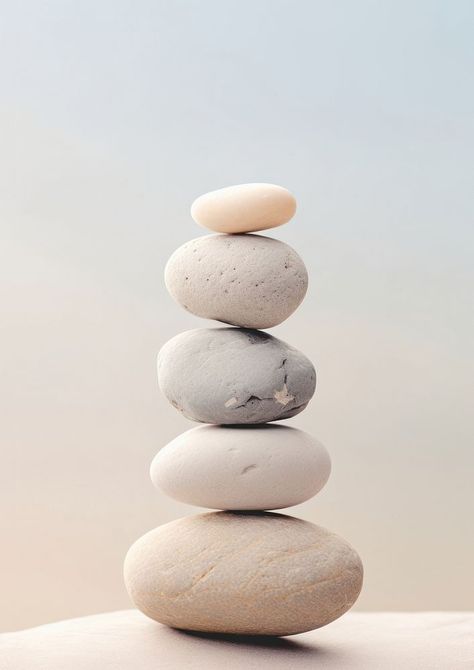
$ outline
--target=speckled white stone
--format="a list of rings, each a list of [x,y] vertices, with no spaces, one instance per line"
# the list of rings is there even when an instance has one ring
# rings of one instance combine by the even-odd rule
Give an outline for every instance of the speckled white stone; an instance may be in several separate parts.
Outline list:
[[[154,529],[138,540],[129,550],[124,565],[125,584],[132,600],[139,609],[153,619],[176,628],[207,632],[271,635],[290,635],[320,627],[336,619],[349,609],[356,600],[361,589],[363,570],[359,556],[347,542],[323,528],[296,518],[263,512],[253,513],[213,512],[179,519]]]
[[[150,474],[154,485],[176,500],[198,506],[224,510],[262,510],[279,509],[302,503],[318,493],[327,481],[331,467],[329,454],[323,445],[303,431],[286,426],[262,424],[258,426],[227,426],[205,425],[190,430],[178,436],[158,452],[151,465]]]
[[[161,390],[171,403],[188,418],[204,423],[223,424],[238,424],[261,423],[288,418],[297,414],[305,408],[314,393],[316,382],[316,373],[310,360],[296,349],[263,331],[230,328],[199,329],[186,331],[174,337],[163,346],[158,355],[158,379]]]
[[[227,187],[204,194],[195,200],[191,208],[191,216],[200,225],[216,232],[233,233],[240,233],[253,232],[279,226],[289,221],[293,216],[296,210],[296,201],[293,195],[286,189],[277,185],[262,183],[251,183]]]
[[[165,268],[165,282],[171,296],[185,309],[198,316],[248,328],[269,328],[280,324],[292,314],[304,298],[308,284],[308,275],[302,259],[289,245],[271,238],[257,235],[209,235],[192,240],[184,244],[173,253]]]

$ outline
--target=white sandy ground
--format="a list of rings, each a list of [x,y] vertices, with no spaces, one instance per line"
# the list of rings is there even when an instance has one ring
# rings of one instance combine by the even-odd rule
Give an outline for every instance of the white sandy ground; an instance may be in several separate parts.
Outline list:
[[[126,610],[58,622],[0,636],[0,670],[180,670],[184,668],[204,670],[300,670],[472,670],[474,666],[474,612],[365,613],[350,613],[324,628],[288,638],[261,639],[224,636],[208,636],[179,632],[156,623],[135,610]]]

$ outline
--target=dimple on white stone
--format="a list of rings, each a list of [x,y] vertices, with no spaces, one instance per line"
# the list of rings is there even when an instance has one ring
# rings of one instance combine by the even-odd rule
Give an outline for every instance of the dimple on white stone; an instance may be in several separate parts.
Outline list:
[[[273,184],[261,183],[252,183],[232,186],[220,189],[204,194],[195,200],[191,208],[191,217],[200,225],[216,232],[231,233],[243,233],[259,231],[279,226],[289,221],[293,216],[296,210],[296,201],[294,197],[287,189]]]
[[[195,315],[247,328],[269,328],[280,324],[294,312],[305,296],[308,284],[308,275],[302,259],[290,246],[278,240],[258,235],[210,235],[194,239],[184,244],[173,253],[165,267],[165,283],[170,294],[180,305]]]
[[[258,426],[227,426],[205,425],[189,430],[177,437],[159,451],[151,464],[150,473],[154,485],[176,500],[198,506],[224,510],[261,510],[280,509],[301,503],[317,494],[324,486],[329,476],[331,467],[329,454],[323,445],[308,434],[295,428],[279,425],[262,424]]]
[[[316,374],[313,366],[306,356],[286,343],[264,332],[237,328],[216,328],[186,331],[169,340],[162,348],[158,356],[158,377],[160,388],[172,405],[190,419],[204,423],[221,424],[253,424],[290,418],[304,409],[314,393],[316,382]]]

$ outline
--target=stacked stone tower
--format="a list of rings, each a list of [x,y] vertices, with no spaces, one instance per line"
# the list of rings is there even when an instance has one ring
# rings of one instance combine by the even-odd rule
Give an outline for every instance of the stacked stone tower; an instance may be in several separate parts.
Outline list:
[[[297,204],[287,189],[267,184],[248,184],[218,190],[199,197],[190,210],[196,222],[218,233],[197,238],[183,245],[171,257],[165,269],[166,286],[175,300],[194,315],[223,322],[231,326],[182,332],[164,345],[158,356],[159,386],[172,405],[188,418],[203,425],[185,432],[159,451],[151,466],[152,483],[179,501],[220,511],[185,517],[152,530],[132,545],[125,560],[125,581],[132,600],[149,617],[175,628],[205,632],[265,635],[290,635],[323,626],[346,612],[356,600],[362,584],[362,563],[349,543],[321,527],[293,517],[267,512],[301,503],[319,492],[331,474],[328,451],[317,440],[297,428],[271,423],[295,416],[306,407],[315,390],[316,374],[311,361],[295,348],[259,329],[275,327],[289,317],[305,297],[308,279],[304,263],[294,250],[279,240],[253,233],[285,224],[292,218]]]

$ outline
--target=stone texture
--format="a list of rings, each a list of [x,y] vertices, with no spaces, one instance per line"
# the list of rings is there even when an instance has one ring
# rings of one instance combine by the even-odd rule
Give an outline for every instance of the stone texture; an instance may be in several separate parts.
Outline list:
[[[170,626],[188,630],[259,635],[287,635],[304,632],[330,623],[349,609],[357,598],[361,588],[363,569],[357,553],[347,542],[323,528],[295,518],[271,513],[215,512],[180,519],[154,529],[141,538],[130,548],[125,561],[124,573],[127,589],[135,605],[148,616]]]
[[[152,463],[150,472],[153,483],[171,497],[189,504],[223,510],[258,510],[279,509],[295,505],[309,499],[320,491],[329,477],[331,465],[328,452],[317,440],[301,430],[284,426],[263,424],[258,426],[223,426],[207,425],[194,428],[180,435],[159,451]]]
[[[308,276],[303,261],[293,249],[283,242],[267,237],[256,235],[209,235],[191,240],[176,250],[168,261],[165,271],[165,281],[169,292],[180,305],[195,315],[247,328],[269,328],[280,324],[292,314],[304,298],[308,284]]]
[[[241,233],[252,232],[272,228],[288,222],[294,215],[296,208],[296,201],[293,195],[286,189],[277,185],[261,183],[251,183],[238,185],[224,188],[204,194],[195,200],[191,208],[191,215],[198,224],[216,232],[233,233]]]
[[[161,390],[171,403],[188,418],[199,422],[221,424],[238,424],[261,423],[288,418],[297,414],[305,408],[314,393],[316,382],[316,374],[313,366],[306,356],[284,342],[264,332],[235,328],[192,329],[175,336],[164,345],[158,355],[158,379]]]

